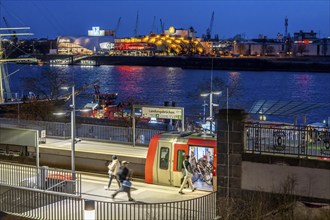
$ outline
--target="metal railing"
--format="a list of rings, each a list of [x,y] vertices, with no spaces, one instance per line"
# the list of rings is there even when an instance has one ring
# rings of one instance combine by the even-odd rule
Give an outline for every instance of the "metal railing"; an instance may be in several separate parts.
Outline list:
[[[17,164],[2,162],[0,162],[0,184],[8,186],[15,186],[23,188],[29,188],[47,191],[51,191],[64,193],[76,195],[81,197],[81,173],[75,173],[76,178],[74,181],[72,178],[72,173],[69,171],[62,170],[46,167],[39,167]]]
[[[133,143],[133,129],[129,127],[108,126],[104,125],[80,124],[77,123],[76,128],[76,137],[90,139],[94,139],[112,142]],[[4,118],[0,118],[0,126],[12,127],[25,128],[25,129],[46,130],[46,135],[49,137],[56,137],[71,138],[71,127],[70,123],[39,121],[21,120]],[[163,132],[163,130],[136,128],[136,133],[137,143],[143,145],[148,145],[152,137],[157,134]]]
[[[57,219],[70,220],[83,219],[84,215],[84,201],[81,197],[56,192],[44,191],[37,191],[34,189],[22,188],[10,186],[0,186],[0,211],[10,213],[14,215],[36,219],[59,220]]]
[[[210,220],[216,218],[216,191],[205,196],[188,200],[160,203],[126,203],[104,202],[100,202],[96,201],[95,207],[96,213],[96,219],[119,219],[132,220],[136,219],[153,220],[168,220],[173,219],[188,220],[192,219],[197,220]]]
[[[268,154],[281,155],[296,156],[302,158],[307,158],[330,159],[330,131],[324,128],[313,128],[306,126],[297,126],[274,124],[246,123],[245,126],[245,151],[257,154]]]
[[[213,220],[216,216],[216,193],[214,192],[204,196],[189,200],[161,203],[120,203],[112,202],[94,201],[95,205],[95,219],[132,220],[166,220],[175,219],[188,220],[192,219],[197,220]],[[76,196],[56,192],[42,191],[37,191],[33,189],[5,186],[0,185],[0,211],[7,212],[19,216],[37,219],[45,219],[49,220],[54,219],[70,220],[81,219],[85,219],[86,201],[89,201]]]

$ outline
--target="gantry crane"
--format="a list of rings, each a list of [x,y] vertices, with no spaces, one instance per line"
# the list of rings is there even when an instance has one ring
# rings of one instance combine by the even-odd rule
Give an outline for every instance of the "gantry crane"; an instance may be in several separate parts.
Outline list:
[[[138,35],[138,26],[139,12],[137,12],[137,14],[135,26],[134,33],[134,37],[137,37]]]
[[[205,40],[207,41],[211,39],[211,35],[213,26],[214,18],[214,12],[213,10],[212,14],[209,27],[207,28],[206,33]]]
[[[160,22],[161,34],[165,33],[164,32],[164,24],[162,20],[163,19],[160,19]]]
[[[116,27],[114,31],[114,36],[112,37],[116,38],[119,28],[121,20],[121,17],[118,18],[120,19],[118,19]]]
[[[155,33],[155,29],[154,31],[155,27],[155,23],[156,15],[155,17],[154,15],[153,20],[151,31],[150,33]]]

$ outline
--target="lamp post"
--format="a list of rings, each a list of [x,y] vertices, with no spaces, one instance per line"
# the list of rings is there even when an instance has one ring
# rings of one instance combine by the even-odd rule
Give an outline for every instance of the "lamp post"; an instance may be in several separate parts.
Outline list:
[[[76,131],[75,114],[75,110],[76,112],[75,105],[75,87],[73,86],[71,87],[72,93],[72,104],[70,105],[71,117],[71,163],[72,177],[72,181],[74,182],[76,181],[75,168],[75,145],[77,140],[76,139]],[[58,116],[66,114],[65,112],[60,112],[58,113],[54,113],[54,115],[58,115]],[[61,87],[61,89],[65,90],[69,90],[69,87]]]
[[[76,87],[72,86],[72,97],[71,114],[71,160],[72,178],[73,182],[75,182],[76,178],[75,171],[75,145],[76,139],[75,141],[76,131],[75,114],[75,88]]]
[[[213,95],[220,95],[223,93],[220,91],[212,91],[209,93],[202,93],[201,95],[202,97],[206,97],[209,96],[209,108],[210,106],[209,110],[210,126],[210,134],[212,131],[213,115],[213,106],[218,106],[218,104],[214,103],[213,102]]]
[[[72,184],[72,188],[74,195],[76,192],[76,181],[75,162],[75,145],[76,143],[81,141],[81,140],[76,138],[76,122],[75,113],[76,109],[75,108],[75,89],[74,84],[71,88],[72,92],[72,104],[70,105],[71,117],[71,168],[72,172],[71,176]],[[56,113],[52,113],[57,116],[66,115],[66,112],[58,112]],[[62,88],[60,89],[69,90],[69,87],[60,87]],[[81,110],[84,111],[86,110]]]

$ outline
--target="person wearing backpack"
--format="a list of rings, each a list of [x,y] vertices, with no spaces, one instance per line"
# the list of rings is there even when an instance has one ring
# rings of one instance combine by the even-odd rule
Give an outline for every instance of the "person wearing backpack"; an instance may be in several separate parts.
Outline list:
[[[113,179],[117,179],[116,180],[120,189],[121,185],[117,175],[118,171],[119,171],[120,165],[119,161],[116,155],[113,155],[112,158],[113,159],[111,163],[108,166],[109,181],[108,186],[106,189],[110,190],[111,183]]]
[[[129,201],[133,201],[135,200],[131,197],[131,193],[130,192],[132,183],[130,181],[130,177],[129,173],[130,173],[129,169],[127,168],[127,164],[130,163],[126,161],[122,161],[122,165],[119,170],[117,174],[117,176],[120,182],[122,183],[120,188],[113,194],[112,195],[112,199],[114,199],[117,194],[121,192],[126,192],[128,196]]]
[[[185,159],[183,162],[184,175],[184,179],[181,185],[179,192],[181,194],[185,194],[182,191],[186,183],[188,182],[190,187],[193,193],[196,189],[197,188],[194,188],[192,181],[193,172],[192,171],[191,165],[189,161],[190,156],[186,154]]]

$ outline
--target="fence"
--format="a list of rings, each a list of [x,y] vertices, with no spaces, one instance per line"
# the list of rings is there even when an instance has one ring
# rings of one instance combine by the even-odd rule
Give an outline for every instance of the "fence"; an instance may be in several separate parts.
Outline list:
[[[133,129],[130,127],[123,127],[102,125],[82,124],[76,124],[76,136],[80,138],[94,139],[114,142],[133,143]],[[49,137],[56,137],[71,138],[71,123],[38,121],[22,120],[4,118],[0,118],[0,126],[12,127],[16,127],[29,129],[42,130],[46,130],[46,135]],[[136,128],[136,143],[144,145],[148,145],[151,138],[155,135],[159,133],[163,132],[163,130]]]
[[[33,189],[26,189],[14,187],[0,186],[0,211],[9,213],[20,216],[36,219],[45,219],[49,220],[56,219],[70,220],[81,219],[86,219],[85,211],[86,209],[86,201],[90,202],[90,200],[86,200],[76,196],[46,191],[36,191]],[[188,220],[192,219],[197,220],[213,220],[216,216],[216,193],[214,192],[205,196],[198,198],[188,200],[172,202],[147,204],[143,203],[120,203],[95,201],[95,208],[94,219],[133,220],[137,219],[150,220],[162,220],[177,219]]]
[[[330,159],[330,131],[324,128],[313,128],[306,126],[293,126],[274,124],[247,123],[245,126],[245,136],[246,140],[245,151],[260,154],[267,154],[286,155],[309,158]]]
[[[4,162],[0,162],[0,184],[10,186],[15,186],[23,188],[30,188],[48,191],[60,192],[64,193],[77,195],[80,196],[81,194],[81,174],[77,173],[75,175],[75,179],[72,178],[72,173],[64,170],[60,170],[46,167],[42,167],[36,168],[36,167],[19,164],[8,163]]]
[[[23,188],[8,186],[2,186],[0,183],[0,211],[10,213],[19,216],[36,219],[59,220],[57,219],[70,220],[83,219],[84,213],[84,201],[81,197],[56,192],[44,191],[38,191],[34,189]]]
[[[128,220],[132,219],[157,220],[177,219],[184,220],[188,220],[192,219],[197,220],[213,220],[216,216],[216,191],[205,196],[193,199],[180,201],[161,203],[123,203],[101,202],[96,202],[95,206],[96,208],[96,219],[123,219]]]

